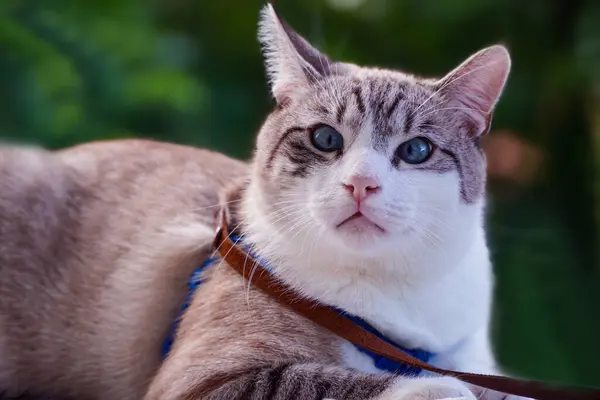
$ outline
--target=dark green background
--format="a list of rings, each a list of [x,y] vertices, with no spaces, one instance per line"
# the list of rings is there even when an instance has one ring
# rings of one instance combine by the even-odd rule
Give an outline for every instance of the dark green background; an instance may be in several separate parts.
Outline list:
[[[494,129],[508,130],[543,154],[545,161],[535,180],[519,183],[509,177],[490,177],[489,231],[498,282],[498,301],[494,332],[500,362],[510,370],[528,376],[600,385],[600,372],[596,366],[600,357],[600,283],[597,242],[600,223],[600,91],[600,1],[505,0],[277,0],[277,10],[304,35],[334,58],[403,69],[422,74],[442,75],[477,49],[499,41],[508,44],[513,58],[513,72],[495,117]],[[0,0],[0,137],[57,148],[94,139],[126,137],[145,137],[216,148],[238,157],[249,157],[255,132],[271,106],[255,32],[260,0],[169,0],[155,1],[109,0],[37,0],[23,1]],[[500,148],[490,147],[487,152],[501,152]]]

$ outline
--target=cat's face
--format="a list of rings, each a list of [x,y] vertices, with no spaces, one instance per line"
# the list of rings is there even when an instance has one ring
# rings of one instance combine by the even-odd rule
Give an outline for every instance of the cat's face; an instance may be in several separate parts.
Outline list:
[[[251,190],[259,209],[261,223],[270,230],[274,238],[303,241],[302,247],[318,246],[324,240],[332,251],[344,251],[370,259],[382,253],[407,252],[426,243],[440,245],[473,223],[482,207],[485,181],[485,157],[479,146],[479,137],[487,131],[492,111],[507,77],[510,61],[504,47],[495,46],[479,52],[441,80],[423,80],[402,73],[332,62],[316,50],[278,19],[271,7],[262,12],[261,35],[277,108],[267,119],[258,137],[255,161],[256,175]]]

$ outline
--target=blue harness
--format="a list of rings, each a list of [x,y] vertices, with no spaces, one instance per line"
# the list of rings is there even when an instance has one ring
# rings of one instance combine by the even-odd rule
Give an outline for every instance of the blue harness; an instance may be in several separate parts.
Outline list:
[[[201,266],[194,271],[188,283],[188,293],[184,304],[178,317],[175,321],[170,332],[164,341],[162,351],[163,359],[167,356],[173,343],[175,332],[179,324],[181,317],[191,302],[193,294],[197,288],[203,281],[201,277],[204,270],[211,265],[220,260],[220,257],[211,257],[204,261]],[[407,349],[395,343],[389,339],[367,322],[361,318],[350,314],[338,308],[331,307],[337,312],[345,316],[361,327],[402,351],[426,363],[435,355],[431,353],[420,349]],[[421,368],[410,366],[396,361],[368,350],[358,345],[354,344],[357,349],[371,358],[378,369],[398,374],[407,375],[417,375],[421,372]],[[230,237],[234,243],[240,242],[241,237]],[[266,266],[267,264],[261,262],[261,265]]]

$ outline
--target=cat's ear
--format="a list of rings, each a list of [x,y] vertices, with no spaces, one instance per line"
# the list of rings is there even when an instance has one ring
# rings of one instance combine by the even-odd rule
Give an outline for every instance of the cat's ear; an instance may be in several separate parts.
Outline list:
[[[273,95],[278,103],[283,102],[288,98],[308,88],[311,83],[326,75],[330,72],[332,63],[327,57],[312,46],[277,15],[271,4],[267,4],[261,11],[258,37],[262,46],[270,87]]]
[[[473,55],[439,81],[437,85],[440,92],[457,108],[457,112],[464,113],[474,124],[473,134],[477,136],[485,134],[489,129],[494,108],[504,88],[511,66],[511,61],[509,53],[503,45],[495,45],[481,50]]]

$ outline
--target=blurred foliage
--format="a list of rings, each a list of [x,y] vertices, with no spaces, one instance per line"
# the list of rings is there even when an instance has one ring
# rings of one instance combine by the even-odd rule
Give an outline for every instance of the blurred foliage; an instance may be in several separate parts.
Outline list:
[[[393,67],[423,74],[441,75],[478,49],[495,42],[506,42],[513,56],[513,73],[496,113],[494,127],[508,131],[543,154],[544,161],[534,180],[525,182],[492,175],[490,185],[489,229],[498,281],[494,337],[501,362],[509,370],[528,376],[600,385],[595,363],[600,351],[600,296],[598,234],[600,221],[600,2],[589,0],[485,0],[279,0],[277,10],[299,31],[333,58]],[[0,4],[0,137],[57,148],[90,140],[123,137],[144,137],[216,148],[238,157],[249,157],[255,132],[271,106],[255,31],[260,0],[191,1],[75,0],[3,0]],[[486,150],[505,158],[503,147],[490,145]]]

